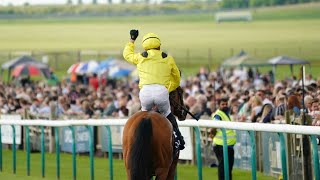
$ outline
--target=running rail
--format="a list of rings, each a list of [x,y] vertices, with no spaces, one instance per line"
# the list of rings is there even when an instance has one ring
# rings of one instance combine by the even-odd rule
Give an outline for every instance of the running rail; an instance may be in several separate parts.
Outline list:
[[[313,126],[303,126],[299,125],[277,124],[253,123],[204,120],[195,121],[191,119],[178,122],[179,126],[184,127],[193,127],[194,131],[195,131],[196,141],[195,145],[198,169],[198,179],[202,180],[202,167],[201,154],[200,127],[218,128],[222,130],[224,145],[223,152],[224,150],[224,166],[226,170],[225,173],[225,179],[229,180],[228,165],[228,157],[227,148],[226,129],[240,130],[248,132],[250,136],[252,152],[251,156],[252,166],[252,179],[257,179],[256,174],[256,156],[255,133],[256,131],[267,132],[273,132],[279,134],[281,149],[281,158],[283,177],[284,180],[288,180],[286,158],[286,154],[285,133],[294,134],[299,134],[308,135],[311,139],[314,169],[314,173],[315,179],[320,179],[319,164],[319,157],[318,157],[316,136],[320,134],[320,128]],[[73,146],[72,151],[72,169],[73,179],[76,180],[76,152],[75,133],[74,126],[86,126],[90,133],[90,138],[89,142],[90,146],[90,150],[89,154],[90,158],[90,179],[94,180],[94,162],[92,126],[103,126],[107,127],[109,148],[109,175],[111,180],[113,180],[113,172],[112,149],[111,135],[110,126],[124,126],[127,120],[128,119],[90,119],[86,120],[0,120],[0,125],[10,125],[15,132],[15,125],[24,126],[26,129],[26,141],[27,163],[27,175],[30,176],[30,145],[29,126],[39,126],[41,129],[41,161],[42,169],[41,167],[42,177],[45,177],[45,148],[43,127],[54,127],[55,131],[56,149],[56,175],[57,179],[60,179],[60,162],[59,135],[59,127],[69,127],[72,133]],[[13,148],[13,172],[15,175],[16,171],[16,150]],[[0,148],[0,173],[2,170],[2,148]],[[15,133],[13,134],[13,147],[15,146]],[[1,135],[0,137],[0,144],[2,144]],[[0,129],[0,135],[1,133],[1,127]]]

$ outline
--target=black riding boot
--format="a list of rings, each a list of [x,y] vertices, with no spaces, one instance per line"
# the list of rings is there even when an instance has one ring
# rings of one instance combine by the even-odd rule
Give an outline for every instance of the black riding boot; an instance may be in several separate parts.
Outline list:
[[[173,127],[173,129],[176,134],[177,138],[180,142],[179,147],[180,150],[183,150],[185,148],[184,144],[185,146],[185,142],[183,136],[182,136],[177,124],[175,116],[171,113],[167,116],[167,118],[171,123]]]

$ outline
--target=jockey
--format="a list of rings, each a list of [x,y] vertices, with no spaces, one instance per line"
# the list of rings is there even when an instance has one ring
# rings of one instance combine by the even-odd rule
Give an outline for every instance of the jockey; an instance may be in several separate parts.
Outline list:
[[[129,43],[127,43],[124,49],[123,54],[124,59],[133,64],[137,65],[138,73],[140,79],[139,84],[140,91],[139,96],[141,103],[142,111],[150,111],[156,105],[160,113],[166,117],[172,124],[174,133],[178,141],[180,150],[183,150],[185,142],[184,143],[183,137],[179,131],[175,116],[171,112],[169,97],[169,93],[174,90],[179,86],[180,82],[180,73],[178,68],[172,56],[168,55],[160,50],[161,42],[159,36],[153,33],[149,33],[144,36],[142,40],[142,45],[146,52],[140,53],[134,53],[134,43],[139,34],[139,31],[134,29],[130,31],[130,36],[131,38]]]

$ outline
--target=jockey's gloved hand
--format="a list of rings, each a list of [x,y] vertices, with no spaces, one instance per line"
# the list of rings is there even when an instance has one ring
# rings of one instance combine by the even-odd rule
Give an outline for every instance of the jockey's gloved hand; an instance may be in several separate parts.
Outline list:
[[[138,36],[139,35],[139,31],[134,29],[130,30],[130,36],[132,40],[136,40],[136,39]]]

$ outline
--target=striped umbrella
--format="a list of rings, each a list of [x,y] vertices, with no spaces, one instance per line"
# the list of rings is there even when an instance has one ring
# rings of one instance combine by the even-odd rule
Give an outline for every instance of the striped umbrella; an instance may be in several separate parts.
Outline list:
[[[13,69],[12,74],[12,76],[17,77],[22,75],[37,76],[42,74],[40,69],[34,65],[30,64],[22,64],[17,66]]]

